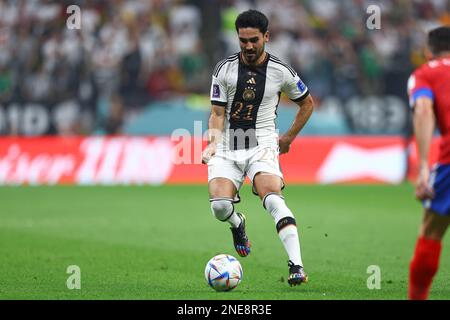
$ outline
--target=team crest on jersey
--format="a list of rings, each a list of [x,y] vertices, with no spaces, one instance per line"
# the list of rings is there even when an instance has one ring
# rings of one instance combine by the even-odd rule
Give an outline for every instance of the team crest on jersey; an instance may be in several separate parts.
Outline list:
[[[297,87],[301,93],[304,93],[306,89],[306,86],[300,79],[297,83]]]
[[[246,88],[243,93],[243,97],[244,101],[250,101],[255,99],[255,90],[252,88]]]
[[[213,98],[219,98],[220,96],[220,90],[219,85],[215,84],[213,86]]]

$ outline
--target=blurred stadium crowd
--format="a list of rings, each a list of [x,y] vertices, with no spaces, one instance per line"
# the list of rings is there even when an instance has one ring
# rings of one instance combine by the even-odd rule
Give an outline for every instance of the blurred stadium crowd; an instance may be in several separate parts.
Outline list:
[[[143,107],[155,102],[192,94],[207,95],[209,91],[211,71],[217,61],[239,50],[233,22],[238,13],[249,8],[257,8],[269,16],[271,40],[266,50],[292,65],[307,84],[318,103],[330,95],[344,100],[356,95],[395,95],[406,101],[405,82],[412,69],[424,62],[422,52],[427,30],[438,25],[450,23],[450,0],[393,0],[377,1],[355,0],[278,0],[274,1],[254,0],[116,0],[55,1],[47,0],[0,0],[0,134],[31,134],[39,132],[20,127],[19,117],[26,118],[33,105],[40,104],[52,116],[45,133],[68,134],[91,134],[97,131],[110,134],[121,133],[124,119],[138,116]],[[368,30],[366,8],[371,4],[380,5],[381,13],[381,30]],[[76,30],[67,29],[66,22],[70,15],[65,9],[74,3],[81,8],[81,28]],[[33,110],[30,122],[42,121]]]

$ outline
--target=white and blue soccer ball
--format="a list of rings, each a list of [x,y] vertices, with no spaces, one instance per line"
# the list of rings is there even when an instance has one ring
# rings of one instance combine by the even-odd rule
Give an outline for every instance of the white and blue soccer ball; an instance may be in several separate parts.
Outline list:
[[[243,270],[241,265],[238,260],[234,257],[230,255],[226,254],[219,254],[210,259],[206,265],[205,272],[205,278],[207,282],[214,290],[219,291],[229,291],[237,287],[241,281],[243,276]]]

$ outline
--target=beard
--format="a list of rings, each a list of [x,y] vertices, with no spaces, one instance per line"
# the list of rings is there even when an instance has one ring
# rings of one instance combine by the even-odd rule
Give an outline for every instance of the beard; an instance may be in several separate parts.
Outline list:
[[[252,64],[256,63],[261,56],[264,51],[264,47],[260,49],[247,50],[243,50],[243,53],[247,62],[251,64]]]

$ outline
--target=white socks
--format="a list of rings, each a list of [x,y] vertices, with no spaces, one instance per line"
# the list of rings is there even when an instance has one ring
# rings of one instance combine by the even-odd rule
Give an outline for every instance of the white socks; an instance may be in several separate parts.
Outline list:
[[[227,221],[228,221],[233,228],[235,228],[239,227],[240,223],[242,222],[241,218],[237,215],[235,211],[233,211],[233,213]]]
[[[301,258],[300,244],[295,219],[290,209],[286,205],[283,197],[275,193],[268,193],[263,200],[263,207],[271,214],[274,219],[279,237],[291,261],[296,265],[304,266],[303,265]]]
[[[221,221],[225,221],[229,222],[232,227],[236,228],[240,225],[241,221],[240,217],[235,213],[234,208],[233,202],[231,199],[223,198],[210,199],[211,205],[211,209],[213,214],[217,219]]]
[[[268,193],[263,200],[263,206],[272,216],[275,222],[277,231],[280,239],[291,261],[296,265],[303,266],[301,254],[299,238],[295,219],[290,209],[286,205],[283,197],[275,193]],[[232,199],[222,198],[210,199],[212,213],[219,221],[227,221],[232,227],[236,228],[240,225],[241,220],[234,210],[234,207]]]

